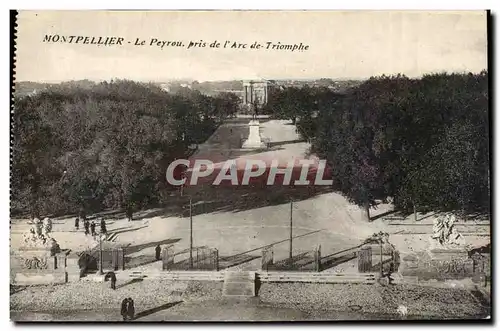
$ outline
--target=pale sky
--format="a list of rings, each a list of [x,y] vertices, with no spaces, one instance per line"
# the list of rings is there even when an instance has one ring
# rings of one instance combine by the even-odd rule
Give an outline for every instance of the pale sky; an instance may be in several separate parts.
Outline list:
[[[487,68],[487,38],[486,13],[481,11],[469,12],[354,11],[350,12],[320,11],[262,11],[258,12],[238,11],[173,12],[135,11],[21,11],[18,18],[16,65],[16,81],[57,81],[83,79],[102,80],[121,78],[145,81],[165,81],[171,79],[219,80],[250,79],[366,78],[374,75],[402,73],[413,78],[431,72],[478,72]],[[126,38],[123,46],[103,46],[61,43],[43,43],[46,34],[98,37],[114,36]],[[310,47],[305,51],[208,48],[208,44],[216,40],[251,44],[256,41],[260,43],[304,44]],[[151,38],[168,41],[181,41],[186,45],[191,41],[207,41],[207,48],[181,48],[149,46]],[[146,39],[147,46],[133,46],[136,38]]]

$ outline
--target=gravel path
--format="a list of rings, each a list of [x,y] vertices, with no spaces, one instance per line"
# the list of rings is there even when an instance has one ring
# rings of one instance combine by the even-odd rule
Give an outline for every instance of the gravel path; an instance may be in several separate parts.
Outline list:
[[[222,282],[201,282],[193,281],[185,282],[156,279],[133,282],[135,283],[118,281],[116,290],[110,289],[109,282],[104,283],[85,281],[54,286],[30,286],[10,296],[11,310],[49,311],[54,310],[83,310],[93,308],[115,308],[120,307],[121,301],[127,297],[133,298],[137,310],[149,309],[163,305],[170,302],[181,301],[216,300],[222,298]]]
[[[33,320],[72,320],[119,320],[120,316],[116,313],[123,298],[130,297],[134,299],[137,312],[143,312],[173,303],[179,304],[144,316],[141,320],[307,320],[399,319],[397,308],[402,305],[408,309],[407,319],[430,319],[477,318],[489,315],[490,310],[467,290],[438,288],[404,285],[396,285],[385,287],[377,285],[347,284],[273,284],[263,283],[259,291],[259,301],[238,305],[222,297],[222,282],[175,282],[156,279],[143,281],[125,285],[119,282],[117,291],[110,290],[108,283],[79,282],[56,286],[43,286],[29,287],[11,295],[11,309],[14,319]]]
[[[308,314],[317,318],[328,316],[327,311],[348,312],[356,312],[362,314],[383,314],[389,316],[395,316],[400,305],[407,307],[408,315],[417,318],[458,318],[484,316],[489,315],[489,308],[485,307],[466,290],[458,289],[436,288],[406,285],[397,285],[387,286],[355,284],[283,284],[263,284],[259,292],[260,300],[285,308],[299,308]]]

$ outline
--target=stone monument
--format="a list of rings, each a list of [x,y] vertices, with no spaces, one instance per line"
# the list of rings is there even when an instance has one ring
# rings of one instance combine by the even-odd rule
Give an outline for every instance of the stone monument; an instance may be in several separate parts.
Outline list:
[[[23,239],[21,247],[15,251],[11,251],[11,282],[19,284],[32,284],[65,283],[67,278],[65,270],[66,262],[65,257],[66,253],[62,252],[60,247],[56,240],[50,236],[52,225],[51,220],[47,218],[43,222],[37,218],[31,223],[32,227],[23,235]]]
[[[454,225],[455,221],[455,216],[451,214],[447,214],[442,218],[438,218],[434,221],[433,228],[433,232],[432,239],[435,247],[442,248],[455,248],[463,244],[461,234],[459,234]]]
[[[20,250],[45,250],[50,252],[51,256],[61,252],[59,245],[55,239],[50,237],[50,231],[46,227],[44,233],[39,234],[34,228],[30,228],[28,232],[23,235],[23,245]]]
[[[244,142],[242,147],[245,149],[252,149],[265,148],[266,144],[262,139],[260,135],[260,124],[258,120],[254,119],[249,122],[249,134],[248,139]]]
[[[401,273],[405,279],[412,279],[417,282],[428,281],[443,281],[464,279],[477,276],[481,276],[481,271],[476,268],[480,262],[474,261],[469,255],[470,245],[468,245],[461,234],[457,231],[455,222],[456,218],[453,214],[448,213],[435,220],[433,224],[432,233],[429,237],[429,244],[425,249],[413,252],[407,255],[403,259],[403,265]]]
[[[468,251],[463,239],[463,237],[457,230],[454,223],[456,219],[453,214],[447,214],[443,217],[438,218],[434,221],[433,228],[433,232],[431,239],[430,251],[433,258],[443,259],[460,258],[466,259],[468,255]]]

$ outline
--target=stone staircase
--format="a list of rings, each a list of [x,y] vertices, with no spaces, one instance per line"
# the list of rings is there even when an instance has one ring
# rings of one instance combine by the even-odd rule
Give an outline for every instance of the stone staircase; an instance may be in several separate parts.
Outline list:
[[[241,298],[250,298],[256,296],[256,273],[249,271],[229,271],[224,274],[223,295],[224,297]]]

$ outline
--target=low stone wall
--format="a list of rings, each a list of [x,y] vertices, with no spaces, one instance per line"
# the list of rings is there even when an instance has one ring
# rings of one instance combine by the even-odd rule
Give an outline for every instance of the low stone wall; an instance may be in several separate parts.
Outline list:
[[[49,284],[58,284],[67,282],[66,261],[66,252],[58,253],[54,255],[51,254],[50,250],[42,249],[23,249],[15,252],[11,252],[10,259],[10,275],[12,284],[26,285]]]
[[[99,266],[99,251],[78,253],[76,252],[63,252],[51,256],[50,251],[46,250],[31,250],[25,249],[11,252],[11,264],[10,268],[11,284],[22,285],[58,284],[79,281],[88,271],[98,270]],[[112,250],[103,250],[103,270],[106,271],[124,269],[123,249],[114,249]]]
[[[402,258],[400,272],[403,277],[412,278],[416,278],[423,281],[430,280],[444,281],[449,280],[457,280],[469,278],[476,278],[480,275],[485,275],[489,278],[489,267],[490,263],[489,254],[482,254],[480,258],[476,259],[470,256],[466,250],[434,250],[430,251],[424,251],[408,255]]]
[[[17,285],[48,285],[63,284],[68,282],[68,273],[64,271],[55,271],[53,272],[39,273],[17,272],[14,277],[14,283]]]

